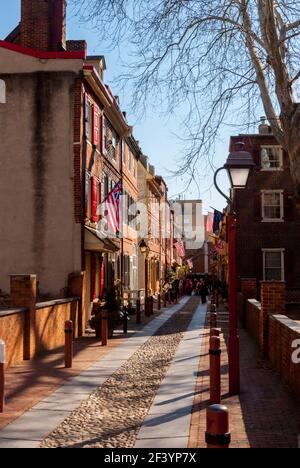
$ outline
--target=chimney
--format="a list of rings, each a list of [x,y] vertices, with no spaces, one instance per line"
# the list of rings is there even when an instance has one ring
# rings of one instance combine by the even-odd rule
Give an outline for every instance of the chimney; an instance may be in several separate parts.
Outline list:
[[[66,9],[67,5],[66,0],[21,0],[21,24],[20,28],[21,36],[21,45],[33,49],[41,51],[61,51],[66,50]]]
[[[259,134],[262,135],[268,135],[272,133],[271,128],[268,124],[267,121],[266,117],[262,116],[264,117],[261,117],[260,122],[261,122],[259,126]]]
[[[155,176],[155,167],[154,166],[149,164],[149,172],[154,178]]]

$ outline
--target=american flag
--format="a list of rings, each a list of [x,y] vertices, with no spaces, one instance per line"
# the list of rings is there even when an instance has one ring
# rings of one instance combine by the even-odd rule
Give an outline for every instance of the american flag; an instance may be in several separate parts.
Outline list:
[[[114,234],[120,231],[120,202],[122,194],[123,188],[122,184],[122,180],[120,180],[113,189],[108,195],[105,201],[105,209],[107,216],[107,223],[108,231]]]
[[[183,240],[179,241],[175,244],[177,255],[182,258],[186,257],[185,256],[185,249],[183,241],[181,241]]]

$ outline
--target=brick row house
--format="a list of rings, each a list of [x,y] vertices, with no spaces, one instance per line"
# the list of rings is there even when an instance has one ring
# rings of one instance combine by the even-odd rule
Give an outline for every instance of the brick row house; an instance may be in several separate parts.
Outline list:
[[[294,198],[293,183],[290,171],[289,156],[277,142],[268,125],[263,121],[259,128],[259,133],[251,135],[239,135],[231,138],[230,151],[234,148],[236,143],[241,142],[245,144],[245,150],[252,154],[255,164],[255,169],[250,175],[247,188],[242,190],[236,190],[234,198],[237,215],[237,265],[239,278],[256,278],[257,282],[263,281],[285,281],[288,293],[292,295],[294,291],[300,291],[300,256],[298,252],[300,225],[300,216],[297,210]]]
[[[174,261],[172,211],[164,208],[170,224],[169,238],[164,239],[161,206],[168,206],[166,185],[163,179],[155,175],[152,168],[145,160],[139,144],[133,136],[133,130],[121,109],[119,100],[104,82],[106,65],[104,56],[88,56],[86,41],[66,41],[66,0],[21,0],[21,24],[0,45],[0,78],[6,85],[6,103],[0,106],[0,123],[2,131],[0,185],[0,215],[2,220],[0,232],[0,289],[6,293],[9,288],[9,275],[17,272],[37,274],[39,282],[39,295],[44,298],[65,297],[68,293],[68,278],[76,273],[80,279],[86,319],[90,316],[92,303],[95,299],[103,297],[118,279],[124,291],[134,291],[145,288],[144,267],[140,271],[141,256],[137,231],[138,202],[146,201],[149,215],[151,257],[149,263],[150,290],[154,293],[158,291],[167,269]],[[113,238],[99,235],[98,224],[108,214],[98,209],[119,181],[123,184],[122,211],[119,235]]]

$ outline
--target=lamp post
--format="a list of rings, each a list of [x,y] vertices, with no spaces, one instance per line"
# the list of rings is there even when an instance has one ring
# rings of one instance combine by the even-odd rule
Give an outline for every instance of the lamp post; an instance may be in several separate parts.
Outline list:
[[[245,143],[236,143],[234,151],[230,153],[226,163],[223,167],[217,170],[214,177],[214,184],[217,190],[227,201],[229,206],[228,221],[228,247],[229,279],[229,341],[228,345],[229,367],[229,394],[236,395],[240,393],[240,348],[238,330],[237,301],[237,280],[236,257],[236,226],[237,222],[234,207],[233,195],[231,199],[223,193],[217,184],[217,176],[223,170],[227,170],[231,184],[232,190],[245,188],[247,184],[250,172],[255,166],[251,153],[245,151]]]
[[[149,305],[148,302],[148,256],[150,249],[145,240],[143,238],[140,242],[139,247],[142,254],[145,255],[145,312],[147,316],[148,314]]]

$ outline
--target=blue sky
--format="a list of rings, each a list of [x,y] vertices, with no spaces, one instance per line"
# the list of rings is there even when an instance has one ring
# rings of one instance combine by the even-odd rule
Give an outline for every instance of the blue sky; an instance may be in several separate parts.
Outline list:
[[[182,180],[170,178],[168,171],[176,168],[176,162],[181,154],[182,148],[177,136],[180,132],[180,119],[174,115],[167,117],[151,112],[149,108],[145,117],[139,120],[129,112],[128,117],[129,123],[135,126],[134,135],[140,142],[144,153],[148,155],[156,168],[156,172],[165,177],[169,187],[169,196],[173,197],[183,190],[187,184]],[[85,25],[80,24],[77,18],[73,16],[69,7],[68,18],[68,39],[87,39],[90,54],[105,55],[107,64],[106,82],[111,85],[115,95],[119,94],[123,103],[127,100],[125,95],[120,92],[112,82],[114,78],[120,74],[122,68],[119,58],[118,53],[110,51],[107,44],[99,42],[96,31]],[[185,193],[186,199],[197,198],[203,198],[205,211],[211,206],[221,209],[225,203],[223,199],[213,187],[213,170],[208,176],[203,166],[203,177],[199,182],[200,194],[196,186],[191,186]],[[5,7],[2,11],[0,21],[0,38],[3,39],[18,23],[20,16],[20,0],[1,0],[2,5],[5,1]],[[217,145],[215,158],[214,162],[216,166],[222,166],[227,156],[230,133],[224,133]],[[220,177],[220,184],[226,192],[229,185],[226,173]],[[130,88],[124,92],[130,95]],[[198,167],[202,173],[201,162]],[[123,110],[128,110],[123,104]]]

